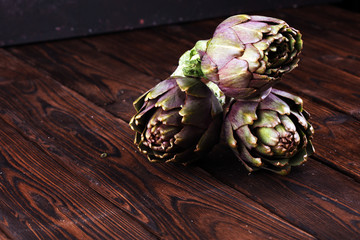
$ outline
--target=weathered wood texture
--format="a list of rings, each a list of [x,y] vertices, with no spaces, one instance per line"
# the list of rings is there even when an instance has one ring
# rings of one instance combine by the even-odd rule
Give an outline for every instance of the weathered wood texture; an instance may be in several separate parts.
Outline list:
[[[134,113],[132,102],[142,93],[167,77],[176,69],[178,57],[198,40],[208,38],[222,18],[185,24],[160,27],[87,38],[14,47],[0,51],[0,154],[0,205],[0,235],[17,239],[49,237],[54,238],[107,238],[132,236],[136,238],[189,239],[357,239],[360,235],[360,158],[358,151],[360,144],[360,79],[358,66],[360,62],[359,25],[359,14],[331,6],[312,6],[304,8],[257,13],[281,18],[302,31],[305,45],[300,66],[286,77],[277,87],[300,95],[304,100],[304,106],[312,115],[311,121],[316,131],[314,143],[317,152],[305,165],[296,169],[286,178],[260,171],[249,176],[224,146],[219,145],[208,158],[193,166],[185,167],[167,164],[149,164],[132,143],[133,134],[126,123]],[[104,152],[109,155],[105,159],[99,156]]]
[[[80,181],[88,182],[88,187],[93,189],[107,199],[117,208],[131,215],[152,232],[163,238],[209,239],[213,237],[225,236],[229,238],[252,234],[257,237],[285,238],[290,237],[312,239],[309,235],[278,217],[237,191],[225,185],[206,174],[202,169],[178,167],[171,165],[155,165],[147,162],[144,157],[139,155],[132,143],[132,134],[127,124],[114,118],[108,113],[52,79],[41,75],[34,69],[23,64],[4,52],[1,60],[2,72],[18,72],[18,74],[4,81],[0,90],[2,117],[7,123],[16,128],[30,140],[38,144],[39,148],[55,158],[63,168],[77,176]],[[110,157],[102,159],[99,155],[105,151]],[[279,228],[271,229],[274,222]]]
[[[155,239],[155,237],[147,231],[138,223],[133,220],[123,212],[113,206],[110,202],[82,183],[79,179],[68,172],[51,157],[36,147],[13,128],[0,119],[0,137],[1,178],[0,187],[1,193],[0,210],[1,216],[0,223],[5,232],[15,239],[32,239],[36,238],[47,239],[63,239],[67,238],[92,239],[108,239],[112,238],[137,239]]]

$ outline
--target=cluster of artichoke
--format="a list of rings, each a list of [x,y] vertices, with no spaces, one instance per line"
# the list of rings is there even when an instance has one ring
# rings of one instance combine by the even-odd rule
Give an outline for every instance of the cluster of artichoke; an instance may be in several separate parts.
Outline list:
[[[259,169],[266,169],[283,175],[288,174],[292,166],[302,165],[314,151],[311,141],[314,130],[308,121],[309,115],[303,108],[302,99],[289,93],[272,88],[274,84],[280,80],[283,74],[291,71],[297,66],[302,45],[301,34],[282,20],[261,16],[237,15],[225,20],[217,27],[211,39],[198,41],[193,48],[181,56],[178,67],[172,75],[141,96],[133,103],[137,112],[130,121],[131,128],[136,131],[135,142],[142,153],[146,154],[151,162],[176,162],[186,164],[197,160],[207,153],[223,138],[237,157],[250,172]]]

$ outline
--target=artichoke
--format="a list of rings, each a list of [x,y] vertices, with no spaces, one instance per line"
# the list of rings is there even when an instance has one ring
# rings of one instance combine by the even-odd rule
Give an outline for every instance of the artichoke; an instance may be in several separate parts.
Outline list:
[[[148,159],[152,162],[176,162],[185,164],[197,160],[210,150],[219,140],[222,121],[222,107],[210,89],[202,82],[198,79],[185,77],[171,77],[156,85],[156,86],[141,96],[134,102],[134,106],[137,112],[130,121],[131,128],[136,131],[135,142],[141,152],[147,155]]]
[[[238,99],[261,98],[262,93],[271,88],[280,79],[283,74],[288,72],[295,68],[299,60],[298,56],[302,48],[301,33],[282,20],[274,18],[261,16],[237,15],[224,20],[216,29],[211,40],[202,40],[197,42],[194,48],[186,52],[179,60],[179,66],[173,75],[185,76],[204,77],[218,85],[218,86],[226,96]]]
[[[229,104],[225,111],[224,128],[224,135],[227,142],[237,157],[245,166],[250,172],[260,168],[266,169],[284,175],[289,173],[292,166],[296,166],[300,165],[306,161],[308,156],[314,153],[314,149],[311,141],[314,130],[310,123],[308,122],[309,114],[303,110],[302,99],[289,93],[275,89],[272,89],[269,95],[262,99],[253,100],[232,100]]]

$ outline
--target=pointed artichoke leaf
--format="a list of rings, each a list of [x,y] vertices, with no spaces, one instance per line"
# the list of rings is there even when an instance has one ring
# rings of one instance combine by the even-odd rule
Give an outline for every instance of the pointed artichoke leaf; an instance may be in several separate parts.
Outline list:
[[[275,25],[270,25],[271,30],[270,33],[270,34],[274,34],[274,35],[280,32],[280,30],[281,30],[286,26],[285,22],[281,20],[279,20],[283,22],[282,23],[278,22],[280,23]]]
[[[273,128],[266,127],[262,127],[256,129],[257,134],[256,135],[263,144],[274,147],[275,146],[279,143],[279,133]]]
[[[184,107],[179,111],[179,115],[183,116],[182,121],[183,124],[187,124],[191,125],[196,126],[203,129],[210,123],[211,119],[211,99],[205,99],[207,101],[204,101],[204,99],[195,97],[191,96],[187,96]]]
[[[168,111],[162,111],[161,114],[157,117],[159,121],[160,121],[167,125],[178,126],[182,125],[181,124],[181,117],[176,109]]]
[[[237,135],[242,141],[242,143],[249,149],[258,147],[257,146],[257,137],[256,137],[252,134],[248,125],[243,125],[245,126],[242,126],[235,131]]]
[[[280,118],[282,124],[285,128],[287,131],[292,132],[296,132],[296,127],[292,120],[289,117],[285,115],[281,115]]]
[[[199,83],[199,78],[187,77],[176,78],[176,82],[178,86],[181,90],[181,91],[185,92],[189,90],[190,88]]]
[[[169,78],[157,84],[155,87],[150,90],[146,96],[145,101],[147,101],[150,99],[154,99],[158,97],[164,93],[175,87],[176,87],[176,82],[174,78]]]
[[[153,108],[154,110],[155,102],[157,100],[150,100],[150,101],[145,103],[141,111],[134,115],[130,122],[131,122],[131,125],[145,126],[147,121],[146,119],[147,119],[152,112]]]
[[[185,94],[178,88],[174,88],[172,89],[161,96],[158,100],[155,105],[155,107],[160,107],[165,111],[177,108],[179,108],[184,105],[185,99]]]
[[[219,84],[220,90],[223,87],[235,88],[235,89],[239,88],[243,88],[247,87],[252,76],[248,69],[248,65],[247,61],[235,58],[230,61],[222,68],[220,69],[218,73],[221,80]]]
[[[146,126],[144,124],[140,124],[140,122],[137,122],[139,121],[135,119],[136,115],[132,117],[129,123],[130,126],[132,130],[133,130],[140,133],[144,130],[142,129]]]
[[[286,166],[289,165],[289,159],[271,159],[263,158],[264,160],[265,161],[272,165],[276,167],[280,167],[281,168]]]
[[[205,53],[202,59],[201,65],[201,69],[204,74],[206,78],[213,82],[217,83],[219,81],[218,70],[217,66],[213,61],[210,56],[206,53]]]
[[[306,145],[306,149],[308,156],[310,156],[314,154],[315,152],[315,150],[311,140],[308,140],[308,144]]]
[[[255,170],[259,169],[255,167],[250,167],[247,162],[243,159],[242,158],[239,153],[237,149],[231,148],[231,150],[232,150],[234,154],[237,158],[243,165],[247,170],[247,171],[251,173],[252,172]]]
[[[275,18],[271,17],[264,16],[258,15],[251,15],[251,20],[254,21],[265,22],[269,23],[273,25],[273,23],[275,23],[281,25],[286,25],[286,22],[280,19]]]
[[[222,106],[217,97],[213,94],[211,94],[211,115],[213,118],[217,115],[221,114],[223,110]]]
[[[198,141],[202,135],[204,131],[203,129],[200,129],[196,127],[188,125],[186,125],[176,134],[174,136],[176,145],[181,147],[184,148],[184,149],[195,145]]]
[[[158,117],[161,113],[162,111],[159,107],[154,113],[150,118],[147,123],[147,128],[150,128],[154,126],[159,122]]]
[[[281,115],[289,115],[290,113],[290,107],[283,101],[275,95],[271,93],[261,102],[260,103],[258,109],[265,110],[272,110],[277,112]]]
[[[260,128],[262,127],[273,128],[277,125],[281,123],[279,116],[280,115],[276,112],[271,110],[260,110],[262,111],[258,111],[258,120],[257,120],[252,124],[252,128]]]
[[[258,90],[254,88],[247,87],[241,88],[235,88],[231,86],[228,86],[220,85],[221,90],[229,97],[233,97],[232,98],[241,100],[242,99],[248,99],[256,94]]]
[[[227,64],[230,60],[234,58],[242,55],[245,49],[243,44],[238,38],[235,33],[231,28],[227,28],[212,37],[208,44],[207,53],[216,65],[218,69],[220,69]]]
[[[223,134],[226,142],[229,146],[231,149],[235,149],[236,152],[237,150],[236,151],[237,146],[237,142],[234,136],[234,133],[230,122],[228,118],[225,118],[222,128]]]
[[[236,25],[239,24],[249,21],[252,18],[248,15],[243,14],[241,15],[236,15],[228,18],[219,24],[214,33],[214,35],[216,35],[221,32],[223,31],[223,30]]]
[[[307,120],[311,117],[310,116],[309,112],[307,112],[304,108],[302,112],[302,113]]]
[[[144,105],[146,96],[149,92],[150,90],[146,92],[136,99],[133,103],[133,105],[136,111],[139,112],[140,110]]]
[[[227,117],[231,124],[233,129],[235,130],[245,125],[251,125],[257,119],[256,110],[258,103],[259,102],[253,101],[238,100],[233,103]]]
[[[296,33],[295,38],[296,42],[295,47],[298,52],[300,52],[301,51],[303,46],[302,35],[299,31],[296,31],[297,35]]]
[[[292,166],[298,166],[302,164],[307,161],[308,156],[307,152],[305,148],[301,149],[294,155],[296,156],[294,156],[290,159],[289,164]]]
[[[204,83],[199,80],[201,79],[197,79],[197,83],[191,86],[185,90],[188,96],[189,95],[197,97],[202,98],[210,97],[210,96],[212,93],[209,89]]]
[[[263,37],[263,33],[271,32],[269,31],[271,30],[269,26],[269,25],[263,22],[249,21],[248,22],[242,23],[231,27],[235,32],[242,43],[246,44],[250,43],[254,43],[259,41],[264,38]]]
[[[141,141],[141,133],[140,132],[136,132],[135,134],[134,143],[137,144]]]
[[[239,154],[240,158],[244,160],[246,162],[250,163],[255,166],[257,167],[261,167],[263,164],[261,158],[257,157],[253,157],[248,150],[243,144],[239,144],[238,148],[239,150]]]
[[[275,154],[272,151],[271,147],[268,146],[263,144],[264,143],[258,142],[258,145],[256,147],[256,151],[260,154],[266,156],[272,156]]]
[[[296,49],[295,48],[296,41],[293,35],[294,34],[286,33],[288,34],[283,34],[287,37],[288,41],[289,50],[292,52]]]
[[[303,113],[292,111],[291,110],[291,115],[296,117],[298,123],[306,130],[308,129],[308,123],[306,119],[302,114]]]
[[[306,134],[308,137],[308,138],[312,139],[312,137],[314,134],[314,129],[312,125],[308,122],[307,121],[308,127],[307,131],[306,129]]]
[[[155,163],[164,162],[165,160],[157,156],[158,155],[150,154],[148,152],[147,156],[147,160],[148,158],[149,162]]]
[[[251,44],[246,44],[245,46],[245,50],[242,56],[238,58],[244,60],[248,62],[249,69],[251,72],[255,72],[261,65],[260,61],[261,57],[261,55],[258,49],[256,48]]]
[[[303,100],[298,96],[291,94],[287,92],[272,88],[272,93],[273,93],[281,97],[285,98],[284,100],[286,101],[287,100],[285,99],[290,100],[296,105],[297,105],[298,111],[302,112],[303,110]],[[291,105],[293,105],[292,103]]]
[[[178,126],[164,125],[163,123],[159,129],[161,136],[160,138],[163,140],[170,140],[174,135],[178,133],[181,128]]]
[[[195,152],[209,152],[213,146],[219,142],[219,138],[221,127],[222,120],[222,116],[218,115],[211,123],[198,142],[195,149]]]
[[[190,148],[182,152],[178,153],[171,159],[166,161],[167,163],[171,162],[176,163],[184,163],[188,164],[197,160],[201,156],[193,153],[194,149],[192,148]]]
[[[254,88],[258,88],[262,87],[267,84],[273,81],[273,78],[269,77],[265,75],[253,74],[253,79],[250,81],[249,86],[250,87]],[[261,76],[264,78],[260,79],[256,79],[255,77],[257,76]]]

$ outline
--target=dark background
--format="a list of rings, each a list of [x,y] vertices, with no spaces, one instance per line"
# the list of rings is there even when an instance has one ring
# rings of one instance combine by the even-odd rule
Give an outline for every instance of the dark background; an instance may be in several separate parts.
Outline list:
[[[255,11],[279,8],[299,7],[305,5],[332,2],[336,2],[344,4],[344,1],[314,0],[279,0],[275,1],[267,0],[242,0],[217,1],[213,0],[174,0],[170,1],[162,0],[147,1],[143,0],[51,0],[0,0],[0,46],[4,46],[81,36],[120,31],[159,25],[191,21],[215,17],[225,16]],[[350,8],[350,1],[345,1]]]

